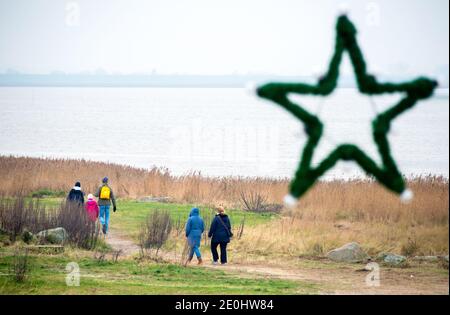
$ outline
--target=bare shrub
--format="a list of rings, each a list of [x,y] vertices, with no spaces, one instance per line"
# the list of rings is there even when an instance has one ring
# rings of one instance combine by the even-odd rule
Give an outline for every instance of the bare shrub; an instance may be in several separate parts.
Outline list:
[[[95,222],[90,221],[83,206],[77,203],[71,202],[62,202],[58,214],[58,226],[63,227],[68,232],[69,242],[74,245],[82,248],[91,249],[95,248],[98,238],[98,229],[95,228]]]
[[[33,233],[53,227],[57,226],[57,219],[53,210],[48,210],[37,201],[33,200],[26,202],[22,196],[14,199],[0,199],[0,228],[9,235],[11,240],[13,241],[26,230]]]
[[[96,246],[98,235],[98,231],[96,231],[94,223],[90,221],[83,206],[75,203],[62,202],[58,208],[47,208],[40,204],[39,200],[31,200],[27,202],[22,197],[11,199],[0,199],[0,228],[7,233],[14,242],[18,236],[25,236],[24,241],[28,241],[30,237],[27,232],[36,233],[45,230],[58,227],[63,227],[68,233],[70,243],[76,246],[91,249]]]
[[[244,216],[241,221],[241,222],[238,227],[237,231],[236,236],[238,240],[241,239],[244,231],[245,223],[245,218],[246,220],[245,216]]]
[[[186,267],[190,260],[190,254],[192,250],[191,246],[190,246],[188,241],[186,240],[185,240],[181,256],[181,265],[185,267]]]
[[[26,249],[17,248],[14,253],[14,254],[12,262],[10,266],[10,274],[12,274],[14,282],[23,282],[26,278],[29,271],[29,263],[28,250]]]
[[[100,264],[104,264],[102,263],[106,262],[106,252],[104,251],[95,251],[94,255],[93,257],[96,262]]]
[[[406,243],[402,245],[401,252],[401,254],[408,257],[412,256],[417,253],[420,247],[418,243],[415,239],[411,238],[410,237]]]
[[[119,258],[119,256],[124,252],[121,250],[116,250],[111,253],[111,258],[113,263],[117,263],[117,262]]]
[[[278,204],[270,204],[267,202],[268,198],[267,195],[255,190],[245,191],[242,190],[240,193],[240,199],[242,207],[245,211],[261,213],[266,212],[278,213],[282,210],[283,206]]]
[[[139,236],[139,243],[141,250],[141,255],[144,257],[146,250],[156,249],[155,257],[157,257],[159,251],[164,244],[167,240],[169,236],[172,229],[172,221],[169,212],[165,211],[156,210],[154,211],[150,212],[141,228]]]
[[[179,215],[176,220],[174,224],[174,228],[176,237],[180,236],[183,232],[184,228],[184,224],[182,219],[181,216],[182,215]]]

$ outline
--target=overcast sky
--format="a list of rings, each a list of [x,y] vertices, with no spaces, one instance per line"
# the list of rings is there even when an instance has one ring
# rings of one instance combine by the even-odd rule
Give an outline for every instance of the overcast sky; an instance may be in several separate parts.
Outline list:
[[[419,74],[434,75],[447,71],[449,56],[449,0],[380,0],[376,1],[298,0],[85,0],[73,1],[51,0],[0,0],[0,72],[10,68],[29,73],[46,73],[56,70],[68,72],[92,71],[100,68],[113,73],[143,73],[155,70],[161,73],[220,74],[256,72],[261,73],[307,75],[320,73],[325,69],[333,49],[336,18],[344,9],[359,28],[359,39],[368,60],[371,72],[387,74]]]

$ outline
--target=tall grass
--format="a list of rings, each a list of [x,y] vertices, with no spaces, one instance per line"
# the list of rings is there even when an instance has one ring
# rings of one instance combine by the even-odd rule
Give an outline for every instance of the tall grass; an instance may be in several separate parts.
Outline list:
[[[410,204],[402,204],[397,195],[391,193],[374,181],[368,180],[339,180],[318,182],[300,201],[299,205],[294,209],[284,209],[281,219],[272,221],[266,224],[247,228],[236,248],[240,248],[240,252],[267,252],[294,255],[325,252],[348,241],[357,241],[365,245],[369,251],[392,250],[409,253],[410,244],[415,244],[414,253],[448,253],[449,184],[446,178],[431,175],[408,179],[408,184],[416,196]],[[280,204],[288,189],[289,181],[285,179],[276,179],[233,177],[209,178],[193,173],[183,176],[174,176],[166,169],[155,168],[148,170],[106,163],[77,160],[0,157],[0,194],[11,196],[20,193],[28,194],[43,188],[68,191],[76,180],[81,181],[84,191],[93,192],[101,178],[107,175],[117,196],[124,198],[133,198],[145,196],[168,196],[176,202],[209,205],[221,204],[227,207],[242,208],[242,196],[260,195],[264,197],[264,204],[275,205]],[[175,228],[180,235],[184,226],[176,223]]]

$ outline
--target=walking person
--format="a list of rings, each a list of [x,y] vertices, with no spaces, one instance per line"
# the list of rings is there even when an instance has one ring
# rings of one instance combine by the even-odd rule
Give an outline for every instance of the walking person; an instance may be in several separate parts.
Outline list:
[[[89,221],[90,222],[95,225],[95,231],[97,232],[99,229],[98,222],[99,212],[99,208],[98,204],[93,195],[94,194],[89,194],[88,197],[85,207]]]
[[[67,201],[70,202],[72,202],[81,206],[85,205],[84,204],[84,193],[81,189],[81,185],[80,182],[76,182],[74,186],[70,191],[67,197]]]
[[[110,211],[111,201],[112,203],[114,212],[117,210],[115,197],[112,189],[108,184],[108,177],[104,177],[102,181],[102,185],[98,189],[94,196],[99,198],[98,202],[99,208],[99,220],[102,226],[102,233],[106,236],[108,231],[109,225]]]
[[[231,231],[231,224],[229,218],[225,212],[224,208],[220,205],[217,209],[218,212],[212,221],[208,235],[211,239],[211,250],[213,258],[213,264],[217,264],[219,259],[219,255],[217,249],[218,246],[220,246],[220,261],[222,265],[227,264],[227,246],[230,241],[230,239],[233,235]]]
[[[194,254],[196,255],[199,265],[203,263],[201,255],[200,248],[201,237],[204,231],[204,220],[200,217],[200,213],[198,208],[193,208],[190,213],[186,226],[185,230],[189,248],[189,255],[186,264],[192,261]]]

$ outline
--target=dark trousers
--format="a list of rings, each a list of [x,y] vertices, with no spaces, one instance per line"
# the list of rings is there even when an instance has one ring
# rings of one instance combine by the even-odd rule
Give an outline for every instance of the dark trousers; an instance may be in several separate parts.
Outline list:
[[[227,242],[211,242],[211,250],[213,257],[214,262],[217,262],[219,258],[217,248],[220,244],[220,260],[222,264],[225,263],[227,263],[227,251],[226,253]]]

